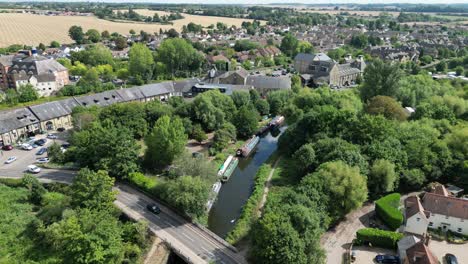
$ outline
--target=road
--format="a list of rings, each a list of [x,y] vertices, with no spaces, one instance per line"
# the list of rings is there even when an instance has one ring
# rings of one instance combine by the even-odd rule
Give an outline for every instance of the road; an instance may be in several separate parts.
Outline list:
[[[233,251],[230,247],[223,243],[223,240],[207,230],[203,229],[184,219],[166,207],[158,203],[141,193],[125,185],[117,184],[115,188],[119,191],[115,204],[124,212],[131,217],[137,220],[144,219],[148,221],[150,229],[160,238],[166,242],[176,253],[191,263],[205,263],[212,262],[224,264],[247,263],[243,256]],[[26,167],[34,162],[37,157],[35,154],[38,150],[25,151],[16,149],[8,152],[4,151],[2,156],[0,156],[0,177],[9,178],[21,178],[26,171]],[[77,171],[62,170],[58,169],[43,169],[36,176],[43,182],[56,182],[71,183]],[[157,203],[162,210],[161,214],[156,215],[146,210],[146,205],[150,203]],[[15,156],[19,159],[11,164],[4,164],[4,161],[10,156]]]

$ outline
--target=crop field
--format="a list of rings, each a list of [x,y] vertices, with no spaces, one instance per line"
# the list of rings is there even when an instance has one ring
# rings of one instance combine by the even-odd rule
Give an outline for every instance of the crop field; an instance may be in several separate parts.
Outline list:
[[[206,26],[220,22],[230,25],[240,26],[243,22],[249,19],[244,19],[217,17],[199,16],[183,14],[185,18],[180,20],[176,20],[173,25],[165,25],[130,22],[115,22],[99,19],[93,16],[86,17],[84,16],[49,16],[29,14],[11,13],[0,13],[0,47],[5,47],[12,44],[38,45],[40,43],[48,44],[54,40],[64,43],[71,43],[72,41],[68,36],[68,29],[74,25],[82,26],[85,31],[92,28],[102,31],[107,30],[110,32],[117,32],[121,34],[127,34],[132,29],[138,32],[141,30],[152,33],[159,32],[160,27],[164,30],[174,28],[180,32],[182,26],[192,22]],[[145,10],[153,13],[157,11]],[[157,12],[164,15],[164,12]]]

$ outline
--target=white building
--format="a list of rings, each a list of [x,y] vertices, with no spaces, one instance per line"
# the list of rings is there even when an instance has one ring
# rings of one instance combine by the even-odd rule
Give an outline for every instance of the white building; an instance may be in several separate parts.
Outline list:
[[[416,196],[408,197],[405,201],[405,220],[405,231],[414,234],[423,235],[427,233],[427,227],[434,229],[439,229],[443,231],[450,231],[461,234],[468,235],[468,200],[458,198],[451,196],[444,186],[438,184],[431,192],[425,193],[421,204]]]

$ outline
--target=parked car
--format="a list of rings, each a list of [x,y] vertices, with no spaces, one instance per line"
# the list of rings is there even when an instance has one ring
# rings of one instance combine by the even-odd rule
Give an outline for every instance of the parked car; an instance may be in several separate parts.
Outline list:
[[[24,150],[28,150],[28,151],[33,149],[33,147],[29,144],[25,143],[21,145],[21,148]]]
[[[13,146],[11,145],[4,145],[3,147],[2,145],[2,150],[8,151],[13,149]]]
[[[9,157],[5,162],[5,164],[10,164],[17,160],[17,157],[15,156],[11,156],[13,157]]]
[[[445,259],[447,264],[458,264],[458,261],[455,255],[449,253],[445,255]]]
[[[400,260],[398,256],[388,255],[377,255],[375,258],[376,262],[379,263],[399,264],[400,262]]]
[[[28,172],[36,174],[40,172],[41,170],[38,166],[34,165],[29,165],[28,168]]]
[[[47,153],[47,148],[42,147],[43,148],[39,149],[39,151],[35,154],[38,155],[43,155],[46,151]]]
[[[70,147],[70,144],[69,143],[65,143],[60,146],[64,149],[66,149]]]
[[[40,139],[34,142],[34,143],[39,146],[44,146],[47,141],[46,139]]]
[[[65,131],[65,128],[61,127],[57,129],[58,132],[62,132]]]
[[[40,158],[36,160],[36,163],[48,163],[50,161],[49,158],[45,157],[44,158]]]
[[[155,214],[160,214],[161,210],[156,204],[149,204],[146,206],[149,211]]]
[[[52,134],[48,134],[47,137],[49,139],[57,139],[58,137],[56,135]]]

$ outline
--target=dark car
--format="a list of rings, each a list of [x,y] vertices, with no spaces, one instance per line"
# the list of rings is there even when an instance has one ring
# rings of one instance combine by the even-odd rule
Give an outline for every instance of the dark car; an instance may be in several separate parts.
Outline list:
[[[2,145],[2,150],[4,150],[8,151],[13,149],[13,146],[11,145],[4,145],[3,147]]]
[[[44,147],[40,149],[39,150],[36,154],[37,155],[43,155],[46,151],[47,153],[47,148],[44,148]]]
[[[69,143],[65,143],[60,146],[64,149],[68,149],[70,146],[70,144]]]
[[[452,254],[446,254],[445,257],[446,263],[449,264],[458,264],[457,258]]]
[[[36,141],[33,143],[39,146],[44,146],[47,141],[46,139],[40,139]]]
[[[378,255],[375,257],[375,261],[378,263],[382,263],[399,264],[400,262],[400,260],[398,256],[388,255]]]
[[[149,211],[155,214],[159,214],[161,213],[161,209],[155,204],[149,204],[146,206]]]
[[[57,131],[60,132],[66,131],[65,130],[65,128],[61,127],[57,128]]]

